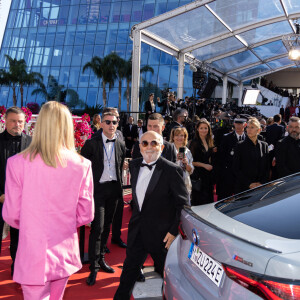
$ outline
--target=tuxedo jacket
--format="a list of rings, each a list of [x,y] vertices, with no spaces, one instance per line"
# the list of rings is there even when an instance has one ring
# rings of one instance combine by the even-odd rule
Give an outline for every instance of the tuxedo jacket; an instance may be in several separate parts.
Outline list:
[[[156,166],[149,183],[141,210],[139,207],[136,192],[138,176],[143,158],[134,159],[130,163],[130,167],[132,190],[133,211],[129,224],[127,244],[129,248],[133,245],[138,233],[141,234],[144,246],[148,252],[152,252],[161,251],[165,246],[163,240],[168,232],[175,236],[178,234],[178,228],[182,207],[188,204],[188,193],[183,178],[183,171],[179,166],[161,157],[157,161]]]
[[[168,142],[164,140],[163,142],[164,146],[161,156],[170,161],[175,163],[177,158],[176,150],[174,144]],[[139,145],[139,141],[137,141],[134,145],[132,153],[132,158],[134,159],[143,157],[141,156]]]
[[[275,148],[277,143],[280,139],[284,138],[284,127],[281,125],[279,125],[276,123],[273,124],[266,127],[266,143],[267,141],[268,145],[273,144]]]
[[[133,140],[138,138],[138,129],[136,124],[132,124],[131,129],[130,128],[130,124],[126,124],[124,127],[123,132],[123,134],[125,138],[125,143],[127,148],[131,149],[133,146],[135,142]],[[131,137],[131,140],[128,140],[127,137]]]
[[[92,164],[92,168],[94,185],[94,194],[101,192],[100,184],[99,182],[103,172],[104,168],[104,151],[103,144],[102,135],[98,134],[86,141],[81,151],[81,155],[90,160]],[[121,141],[117,138],[115,141],[114,152],[115,158],[115,162],[117,181],[119,184],[119,190],[121,196],[122,194],[122,170],[126,152],[125,149],[125,145],[123,141]]]

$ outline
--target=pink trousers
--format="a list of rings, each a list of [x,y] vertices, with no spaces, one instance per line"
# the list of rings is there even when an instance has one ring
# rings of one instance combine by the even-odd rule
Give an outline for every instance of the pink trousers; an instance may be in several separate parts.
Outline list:
[[[63,297],[64,291],[68,281],[69,277],[67,277],[59,280],[46,282],[45,285],[22,285],[22,289],[24,297],[24,300],[59,300],[63,299]]]

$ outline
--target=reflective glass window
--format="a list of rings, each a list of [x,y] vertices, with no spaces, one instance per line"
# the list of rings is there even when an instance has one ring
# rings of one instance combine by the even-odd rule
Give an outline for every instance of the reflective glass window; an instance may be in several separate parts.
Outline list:
[[[134,22],[141,22],[142,20],[143,3],[142,1],[133,1],[132,12],[131,17],[131,21]]]
[[[45,41],[45,46],[53,46],[54,44],[56,31],[56,27],[48,27],[47,34]]]
[[[44,48],[42,47],[36,47],[35,50],[32,63],[32,66],[40,66],[42,64]]]
[[[37,28],[29,28],[26,44],[26,47],[31,47],[29,46],[35,45],[36,41],[36,38]]]
[[[155,6],[155,14],[156,16],[164,13],[167,11],[167,2],[164,0],[157,0]]]
[[[117,37],[118,28],[118,24],[109,24],[108,26],[106,39],[106,43],[109,44],[116,43]]]
[[[53,55],[53,48],[51,47],[44,47],[46,48],[42,48],[44,49],[44,53],[42,63],[43,66],[50,66],[52,57]]]
[[[119,23],[118,34],[117,39],[117,43],[126,43],[128,39],[129,31],[129,23]]]
[[[69,11],[70,7],[68,6],[62,6],[60,7],[59,7],[58,24],[59,25],[63,25],[67,24]]]
[[[89,74],[90,70],[86,70],[83,74],[82,70],[80,70],[79,81],[79,87],[88,87],[89,85]]]
[[[12,33],[13,31],[14,30],[10,29],[7,28],[5,32],[5,33],[2,43],[2,47],[8,47],[10,45],[10,41],[12,37]]]
[[[57,31],[56,33],[54,45],[58,46],[58,45],[60,46],[64,44],[65,40],[65,38],[66,26],[59,26],[57,27]]]
[[[85,47],[84,45],[83,55],[81,64],[82,66],[91,60],[93,56],[94,46],[92,45],[86,45]]]
[[[171,64],[172,60],[172,56],[162,51],[161,54],[160,60],[160,64]]]
[[[17,11],[18,10],[10,10],[9,16],[7,22],[7,28],[13,28],[14,26],[14,22],[16,17]]]
[[[276,69],[281,67],[293,64],[293,63],[288,57],[284,57],[284,58],[279,59],[268,62],[267,65],[271,67],[272,69]]]
[[[178,7],[178,2],[180,1],[176,0],[168,0],[167,7],[167,11],[173,10],[174,9]]]
[[[78,5],[73,5],[75,6],[70,6],[70,8],[68,20],[68,24],[72,25],[77,23],[77,19],[78,15],[79,7]]]
[[[71,66],[80,66],[81,64],[81,60],[83,55],[82,51],[83,53],[83,46],[74,46],[72,55],[72,59]]]
[[[126,44],[116,44],[116,50],[115,50],[118,55],[123,58],[127,57],[126,56]]]
[[[270,43],[254,48],[253,49],[256,54],[262,59],[265,59],[282,54],[287,53],[287,51],[281,39],[280,40]]]
[[[30,18],[30,14],[31,12],[27,10],[24,11],[23,22],[22,27],[28,27],[29,25]]]
[[[28,32],[28,28],[23,28],[20,32],[19,43],[19,47],[25,47],[26,43],[27,36]]]
[[[119,22],[120,18],[120,12],[121,6],[121,2],[114,2],[116,3],[111,3],[110,19],[110,23],[114,23]]]
[[[72,45],[74,44],[75,34],[75,28],[77,27],[73,26],[67,26],[66,35],[65,41],[65,45]]]
[[[109,19],[111,5],[108,3],[101,3],[100,11],[99,22],[102,23],[107,23]]]
[[[177,87],[178,83],[178,65],[173,65],[169,68],[171,68],[171,72],[170,77],[169,87]]]
[[[87,5],[80,5],[78,15],[78,24],[87,24],[88,17],[89,13],[89,6]]]
[[[132,44],[127,44],[126,54],[125,57],[127,60],[131,58],[130,57],[132,56]]]
[[[87,88],[78,88],[77,92],[80,100],[84,100],[85,103],[87,91]]]
[[[43,5],[40,8],[41,15],[41,19],[48,20],[50,12],[50,3],[45,1],[42,1],[41,5]]]
[[[52,64],[51,62],[52,66],[60,66],[62,57],[62,49],[60,48],[54,48],[53,53]]]
[[[80,67],[74,67],[70,68],[69,82],[68,86],[72,88],[77,87],[78,85],[78,80],[80,71]]]
[[[104,45],[97,45],[99,46],[94,46],[94,51],[93,56],[97,56],[102,57],[104,56]]]
[[[40,72],[43,77],[43,80],[44,84],[47,84],[48,80],[48,78],[50,70],[48,67],[41,67],[41,71]]]
[[[112,45],[105,45],[104,52],[104,56],[105,56],[115,51],[115,49],[116,45],[114,44]]]
[[[60,70],[59,80],[60,84],[62,84],[66,87],[68,84],[69,78],[70,68],[68,67],[61,67]]]
[[[96,25],[88,25],[87,27],[85,39],[85,44],[92,45],[90,44],[94,44],[96,32]]]
[[[120,12],[120,22],[130,22],[131,17],[132,1],[127,1],[122,3],[122,8]]]
[[[142,43],[141,46],[141,65],[144,65],[148,64],[148,58],[150,50],[150,46],[148,44]]]
[[[12,47],[16,47],[18,46],[20,31],[20,29],[14,29],[13,32],[13,36],[10,42],[10,46]]]
[[[90,106],[95,106],[96,104],[98,92],[98,89],[96,88],[89,88],[87,92],[87,99],[86,104]]]
[[[59,76],[59,68],[55,67],[52,67],[50,70],[50,75],[51,75],[56,79],[54,80],[58,80]]]
[[[39,27],[38,30],[36,37],[36,45],[39,46],[44,46],[45,39],[46,35],[46,27]]]
[[[160,59],[161,51],[153,47],[150,47],[148,63],[149,64],[152,66],[153,65],[158,65],[160,61]]]
[[[155,9],[155,5],[154,0],[145,0],[144,4],[143,13],[143,20],[142,18],[143,22],[145,20],[151,19],[150,18],[154,17]]]
[[[25,48],[20,48],[20,46],[17,50],[16,59],[19,60],[23,59],[24,58]]]
[[[94,22],[94,24],[98,23],[99,18],[100,14],[100,3],[96,3],[92,2],[90,5],[90,7],[88,21],[89,24],[93,24]]]
[[[105,44],[106,37],[107,31],[107,25],[105,24],[100,24],[102,25],[98,25],[97,31],[96,33],[95,44]]]
[[[188,88],[192,89],[193,88],[192,83],[192,74],[193,72],[189,69],[189,65],[185,65],[184,78],[184,89]]]
[[[77,45],[83,45],[85,41],[86,27],[87,26],[77,26],[76,31],[75,39],[74,44]]]
[[[31,11],[30,22],[30,27],[34,27],[38,26],[39,22],[39,12],[38,14],[36,9],[32,9]]]
[[[166,85],[164,84],[168,85],[170,77],[171,66],[167,65],[161,65],[159,66],[158,81],[159,87],[163,87]]]
[[[22,27],[22,24],[24,12],[23,10],[17,10],[16,13],[15,21],[14,22],[14,26],[17,27]]]

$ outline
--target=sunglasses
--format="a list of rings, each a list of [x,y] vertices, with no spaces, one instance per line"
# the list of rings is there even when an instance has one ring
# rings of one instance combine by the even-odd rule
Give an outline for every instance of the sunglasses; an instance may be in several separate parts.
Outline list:
[[[110,125],[112,122],[113,125],[117,125],[118,123],[118,121],[114,121],[106,120],[104,121],[102,121],[106,123],[106,125]]]
[[[154,140],[149,143],[148,141],[142,141],[141,144],[143,147],[147,147],[150,143],[151,147],[156,147],[160,144],[156,141]]]

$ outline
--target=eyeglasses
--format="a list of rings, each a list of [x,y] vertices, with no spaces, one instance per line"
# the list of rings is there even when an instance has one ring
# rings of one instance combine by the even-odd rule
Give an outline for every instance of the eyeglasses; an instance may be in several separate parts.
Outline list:
[[[144,140],[144,141],[141,142],[141,144],[143,147],[147,147],[150,143],[151,147],[156,147],[160,144],[158,142],[154,140],[149,143],[149,142]]]
[[[106,120],[104,121],[102,121],[106,123],[106,125],[110,125],[112,122],[113,125],[117,125],[118,123],[118,121],[114,121]]]
[[[179,117],[187,118],[187,116],[186,115],[182,115]]]

